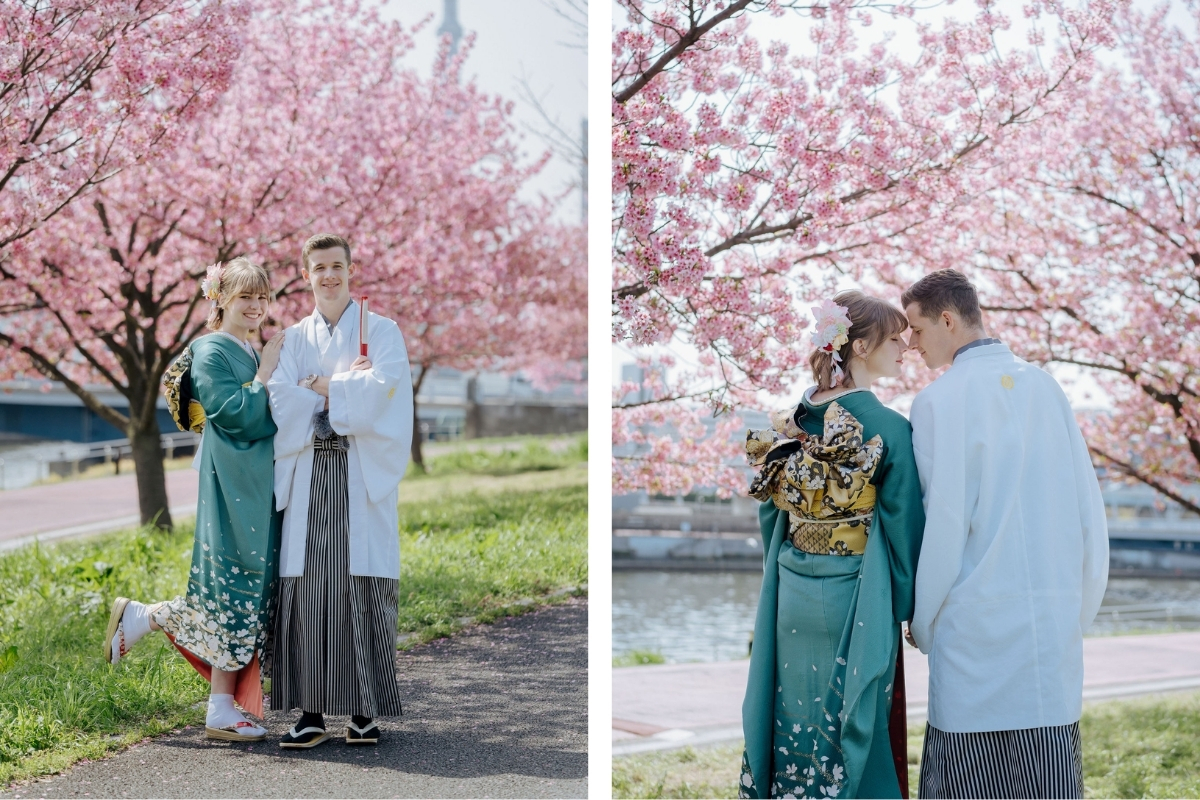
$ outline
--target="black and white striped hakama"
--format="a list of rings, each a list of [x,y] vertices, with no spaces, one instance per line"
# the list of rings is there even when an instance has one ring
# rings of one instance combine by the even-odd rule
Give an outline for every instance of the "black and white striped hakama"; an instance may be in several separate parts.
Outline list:
[[[1078,722],[1067,725],[993,732],[963,733],[944,732],[927,724],[921,761],[919,796],[924,800],[928,798],[1083,798],[1083,786],[1080,729]]]
[[[281,577],[276,618],[275,654],[270,707],[274,710],[298,709],[335,715],[400,716],[401,702],[395,669],[395,650],[398,610],[398,580],[349,574],[349,520],[346,441],[336,435],[330,439],[316,439],[305,551],[304,572],[301,577]]]

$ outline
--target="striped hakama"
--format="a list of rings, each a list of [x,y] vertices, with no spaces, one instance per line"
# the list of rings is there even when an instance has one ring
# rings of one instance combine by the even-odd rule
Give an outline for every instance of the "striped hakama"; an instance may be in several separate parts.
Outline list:
[[[921,763],[919,797],[924,798],[1083,798],[1083,786],[1080,729],[1077,723],[1066,725],[1007,731],[958,733],[945,732],[927,724]]]
[[[398,612],[398,580],[349,574],[348,453],[346,439],[335,434],[330,438],[316,438],[303,575],[299,577],[281,577],[276,619],[275,654],[270,706],[274,710],[300,710],[334,715],[397,716],[402,713],[394,660]]]

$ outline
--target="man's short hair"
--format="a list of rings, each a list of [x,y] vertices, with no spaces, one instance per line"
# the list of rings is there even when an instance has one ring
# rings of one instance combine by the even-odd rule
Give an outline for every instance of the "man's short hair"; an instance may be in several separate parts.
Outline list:
[[[302,268],[307,270],[309,266],[307,259],[312,251],[342,247],[345,253],[347,266],[352,262],[351,249],[349,244],[343,237],[329,233],[322,233],[310,237],[305,243],[302,250]]]
[[[982,327],[982,316],[976,289],[963,273],[953,269],[942,269],[927,274],[906,290],[901,297],[901,305],[905,308],[916,302],[922,316],[928,319],[935,319],[945,310],[954,310],[965,324],[973,328]]]

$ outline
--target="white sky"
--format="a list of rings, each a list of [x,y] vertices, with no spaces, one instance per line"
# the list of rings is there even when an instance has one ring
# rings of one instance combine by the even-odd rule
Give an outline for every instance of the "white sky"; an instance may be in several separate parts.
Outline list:
[[[966,20],[978,13],[978,5],[968,0],[950,0],[916,13],[912,20],[895,19],[884,13],[872,10],[872,26],[861,31],[860,44],[864,48],[886,36],[892,36],[889,49],[910,60],[916,57],[919,49],[914,28],[918,22],[927,22],[938,29],[944,19]],[[808,22],[790,11],[779,19],[762,12],[754,15],[748,30],[765,47],[770,41],[785,41],[794,52],[801,52],[810,44]],[[1053,365],[1049,370],[1062,384],[1073,406],[1079,409],[1111,407],[1111,403],[1095,381],[1085,371],[1065,365]],[[999,0],[994,7],[1011,20],[1011,28],[999,37],[1001,47],[1026,46],[1029,24],[1021,10],[1028,0]],[[612,349],[612,382],[614,386],[621,382],[621,367],[634,361],[631,348],[615,344]],[[668,349],[681,367],[695,367],[696,351],[688,345],[673,343]],[[1193,29],[1183,0],[1170,0],[1171,10],[1169,20],[1187,30]],[[812,382],[802,378],[788,396],[778,399],[781,407]],[[626,20],[624,10],[613,4],[613,27],[624,27]],[[1147,12],[1160,4],[1144,0],[1134,0],[1136,6]],[[1051,23],[1043,21],[1041,25],[1050,43],[1055,33]],[[918,358],[917,354],[909,354],[907,358]]]
[[[523,76],[541,101],[544,109],[577,142],[581,135],[581,121],[586,115],[586,52],[582,47],[584,41],[566,21],[552,10],[556,0],[458,0],[458,20],[465,34],[475,32],[476,40],[464,70],[464,78],[474,78],[481,90],[510,99],[515,102],[514,117],[524,130],[523,149],[531,160],[549,147],[530,130],[547,128],[533,107],[521,97],[520,82]],[[417,37],[416,47],[406,63],[427,75],[432,69],[439,41],[437,30],[442,25],[444,0],[390,0],[383,15],[409,27],[431,14],[434,18]],[[578,182],[579,166],[557,155],[527,187],[527,196],[532,198],[541,193],[554,197]],[[580,194],[575,190],[563,202],[558,213],[566,221],[580,220]]]

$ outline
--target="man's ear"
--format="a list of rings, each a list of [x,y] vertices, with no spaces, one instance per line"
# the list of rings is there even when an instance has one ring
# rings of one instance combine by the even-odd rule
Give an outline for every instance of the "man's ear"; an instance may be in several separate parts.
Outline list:
[[[940,315],[940,322],[945,325],[946,329],[951,331],[955,330],[957,326],[957,321],[952,313],[948,310],[943,310]]]
[[[357,271],[357,267],[356,263],[352,262],[347,266],[347,276],[351,277],[355,275]]]
[[[301,270],[302,277],[306,284],[310,282],[310,277],[308,271],[303,266]]]

